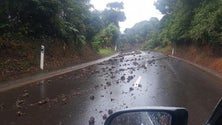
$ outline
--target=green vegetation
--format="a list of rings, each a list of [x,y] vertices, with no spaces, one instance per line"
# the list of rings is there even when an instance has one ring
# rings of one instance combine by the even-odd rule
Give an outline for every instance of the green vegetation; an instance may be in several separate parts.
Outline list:
[[[6,39],[23,39],[27,38],[36,39],[41,39],[50,38],[61,39],[65,46],[71,46],[78,50],[87,44],[92,46],[93,42],[97,43],[101,47],[107,46],[111,47],[116,41],[119,35],[119,28],[118,21],[125,21],[125,15],[122,11],[123,7],[123,3],[116,2],[107,4],[107,9],[101,12],[94,9],[92,5],[90,5],[89,0],[24,0],[3,0],[0,4],[0,37]],[[98,43],[99,42],[106,42],[104,43]],[[0,43],[0,48],[2,45]]]
[[[113,49],[109,48],[105,49],[99,49],[99,54],[104,55],[102,56],[106,56],[111,55],[115,53]]]
[[[221,47],[222,43],[221,39],[222,23],[221,16],[222,18],[222,7],[221,9],[222,1],[220,0],[211,0],[213,1],[205,0],[198,0],[194,1],[190,0],[159,0],[156,2],[156,6],[164,15],[163,19],[160,22],[160,29],[156,33],[157,38],[152,38],[153,42],[161,43],[162,46],[166,45],[165,43],[169,44],[178,45],[188,45],[192,44],[200,46],[208,45],[216,49]],[[149,42],[146,43],[149,44]]]
[[[123,3],[115,2],[107,4],[107,8],[103,11],[95,10],[93,6],[89,2],[89,0],[1,0],[0,5],[0,77],[0,81],[8,79],[8,78],[26,74],[34,73],[39,71],[39,55],[40,45],[45,45],[45,65],[44,70],[50,70],[91,60],[99,57],[98,53],[104,55],[109,55],[113,53],[112,49],[117,43],[120,34],[118,22],[125,20],[125,15],[123,11]],[[109,49],[102,49],[104,48],[111,48]],[[97,53],[94,51],[97,50]]]
[[[121,40],[128,44],[129,43],[133,44],[137,43],[141,43],[145,44],[144,49],[152,49],[158,47],[162,47],[170,45],[175,46],[180,46],[187,45],[185,46],[194,45],[198,47],[205,46],[210,46],[214,52],[221,53],[222,51],[221,46],[222,48],[222,7],[221,9],[222,1],[220,0],[194,0],[196,1],[190,0],[157,0],[155,4],[156,8],[163,14],[163,18],[160,21],[154,18],[153,18],[148,21],[143,21],[137,24],[130,29],[126,29],[125,33],[121,38]]]

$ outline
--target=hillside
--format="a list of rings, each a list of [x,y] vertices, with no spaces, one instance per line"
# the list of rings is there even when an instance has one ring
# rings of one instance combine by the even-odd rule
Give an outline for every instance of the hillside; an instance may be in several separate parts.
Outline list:
[[[80,50],[72,46],[64,46],[62,40],[56,39],[51,39],[49,38],[44,40],[36,39],[29,39],[18,41],[8,40],[4,39],[0,39],[0,51],[1,49],[0,56],[0,81],[4,81],[6,80],[20,78],[29,75],[41,72],[45,72],[58,69],[64,67],[81,63],[88,61],[97,59],[101,57],[97,52],[88,46],[85,46]],[[39,67],[40,63],[40,48],[41,44],[45,45],[45,62],[44,71],[41,71]]]

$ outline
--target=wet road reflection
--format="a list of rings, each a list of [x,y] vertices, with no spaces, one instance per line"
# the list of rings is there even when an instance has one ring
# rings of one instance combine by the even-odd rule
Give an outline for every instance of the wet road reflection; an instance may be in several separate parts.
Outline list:
[[[94,65],[66,74],[34,83],[15,89],[0,93],[0,118],[1,124],[6,125],[14,124],[19,125],[46,125],[50,124],[57,125],[86,125],[90,123],[97,125],[102,125],[107,117],[111,114],[116,111],[133,107],[146,106],[176,106],[188,108],[190,114],[189,121],[191,125],[203,124],[206,121],[217,102],[222,95],[222,88],[221,79],[200,70],[190,65],[157,53],[151,52],[144,52],[134,51],[136,52],[123,53],[111,59],[98,64]]]

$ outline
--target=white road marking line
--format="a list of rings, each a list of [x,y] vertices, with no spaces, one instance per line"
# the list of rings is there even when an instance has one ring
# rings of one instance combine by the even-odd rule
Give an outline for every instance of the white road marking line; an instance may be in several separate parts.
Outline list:
[[[141,81],[142,77],[140,75],[134,84],[134,87],[138,87]]]

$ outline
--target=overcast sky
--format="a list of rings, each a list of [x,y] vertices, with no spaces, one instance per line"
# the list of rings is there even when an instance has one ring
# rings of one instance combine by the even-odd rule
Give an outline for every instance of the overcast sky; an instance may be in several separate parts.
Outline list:
[[[156,17],[160,19],[161,19],[162,16],[160,12],[156,9],[154,5],[153,5],[155,0],[95,0],[91,0],[91,2],[97,10],[104,10],[106,6],[106,4],[112,2],[116,2],[116,1],[120,2],[122,1],[124,4],[124,10],[126,17],[127,18],[125,22],[121,22],[120,25],[120,26],[122,33],[125,29],[126,28],[131,28],[134,24],[144,20],[148,20],[152,17]]]

